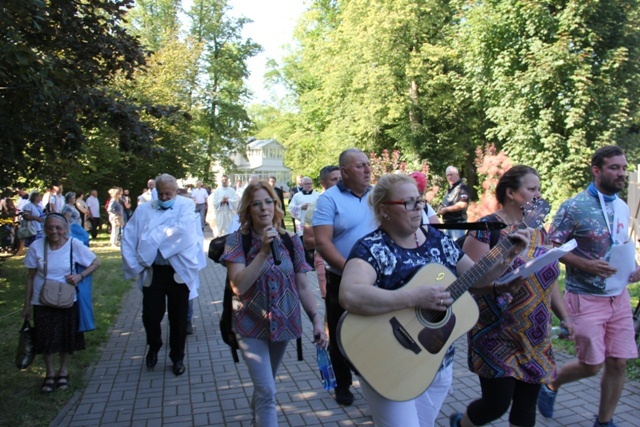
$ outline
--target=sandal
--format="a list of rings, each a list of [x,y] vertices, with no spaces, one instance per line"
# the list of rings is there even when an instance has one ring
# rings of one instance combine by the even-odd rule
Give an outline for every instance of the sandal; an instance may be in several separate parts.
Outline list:
[[[54,391],[56,384],[56,378],[54,377],[45,377],[44,381],[43,381],[41,389],[43,393],[50,393]]]
[[[57,388],[61,390],[65,390],[69,388],[69,376],[67,375],[59,375],[56,380],[56,384]]]

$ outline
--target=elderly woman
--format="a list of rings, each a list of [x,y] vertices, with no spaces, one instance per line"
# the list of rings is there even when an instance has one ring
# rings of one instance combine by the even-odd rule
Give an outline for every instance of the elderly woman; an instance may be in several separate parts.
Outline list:
[[[536,425],[536,404],[541,384],[551,382],[556,376],[556,367],[551,342],[550,328],[552,310],[562,321],[562,325],[572,334],[573,326],[556,281],[559,274],[558,262],[554,262],[537,273],[526,278],[521,289],[513,294],[495,294],[475,295],[480,311],[479,321],[468,334],[468,356],[470,369],[479,376],[483,396],[469,405],[465,414],[452,414],[451,426],[470,427],[484,425],[499,418],[510,408],[509,423],[515,426],[527,427]],[[501,207],[498,211],[480,219],[480,221],[501,222],[509,226],[523,220],[523,207],[540,196],[540,179],[535,169],[522,165],[511,167],[501,178],[496,187],[496,197]],[[471,231],[462,248],[472,259],[476,261],[507,236],[509,227],[499,231]],[[547,251],[547,232],[541,227],[533,231],[529,247],[514,262],[514,266],[519,266]]]
[[[251,376],[254,387],[252,402],[252,411],[256,425],[260,427],[277,426],[275,377],[289,341],[301,337],[301,317],[300,302],[313,324],[313,331],[317,344],[326,347],[329,342],[324,330],[323,316],[317,313],[315,299],[305,275],[311,269],[305,262],[303,246],[295,234],[288,233],[288,238],[292,240],[295,253],[292,260],[286,246],[279,234],[284,213],[272,187],[265,180],[249,184],[242,196],[239,214],[241,228],[227,237],[223,259],[226,264],[235,302],[233,325],[242,355]],[[270,245],[280,254],[281,264],[275,265]],[[250,238],[250,247],[245,255],[244,242]]]
[[[124,224],[124,208],[120,201],[120,198],[122,194],[122,188],[113,188],[109,190],[110,199],[107,206],[108,216],[111,226],[110,243],[112,247],[118,247],[120,244],[121,229]]]
[[[74,192],[69,192],[65,194],[65,203],[62,208],[61,212],[65,217],[70,225],[75,224],[82,225],[80,213],[75,205],[76,201],[76,196]]]
[[[394,311],[417,307],[435,312],[445,312],[454,301],[448,290],[443,285],[403,287],[424,265],[431,263],[441,264],[460,276],[473,266],[474,262],[460,250],[452,239],[428,224],[421,226],[422,214],[425,202],[420,196],[415,180],[406,174],[383,175],[374,188],[369,201],[379,225],[378,229],[358,240],[352,249],[344,269],[340,290],[340,303],[348,312],[363,316],[381,315]],[[392,400],[381,395],[362,377],[361,382],[363,393],[368,403],[375,426],[422,427],[433,426],[452,381],[453,347],[444,353],[442,364],[427,390],[410,400]],[[474,286],[485,287],[501,274],[503,267],[491,268]],[[527,240],[528,231],[524,230],[514,235],[516,244],[509,255],[513,256],[522,249]],[[364,352],[383,352],[378,348],[364,348]],[[424,384],[429,384],[426,378]]]
[[[78,332],[77,302],[70,308],[57,308],[43,305],[40,300],[40,293],[46,279],[62,282],[75,286],[86,277],[99,268],[100,262],[92,252],[78,240],[69,238],[69,227],[65,217],[57,212],[47,215],[44,225],[45,238],[35,241],[31,246],[24,260],[24,264],[28,269],[23,317],[29,319],[33,310],[35,329],[35,348],[37,354],[43,354],[46,367],[46,372],[41,391],[47,393],[52,392],[56,387],[62,390],[69,387],[69,360],[74,352],[86,348],[83,334]],[[75,264],[87,267],[80,273],[76,273]],[[59,353],[59,366],[56,371],[55,353]],[[73,265],[69,265],[72,259]]]
[[[82,222],[82,216],[76,206],[77,199],[75,193],[71,192],[65,193],[65,203],[60,211],[66,219],[69,225],[71,235],[80,240],[87,246],[89,245],[89,234],[84,229]]]
[[[29,247],[33,241],[42,237],[43,237],[43,224],[45,220],[45,215],[41,203],[42,198],[40,192],[34,190],[29,193],[29,203],[26,204],[23,209],[22,220],[32,221],[37,232],[37,235],[25,239],[24,244],[25,247]]]

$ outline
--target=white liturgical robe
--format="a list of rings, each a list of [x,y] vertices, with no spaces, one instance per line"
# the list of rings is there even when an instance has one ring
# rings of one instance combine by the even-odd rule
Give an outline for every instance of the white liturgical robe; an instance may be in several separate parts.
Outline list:
[[[203,236],[198,215],[196,215],[194,201],[188,198],[176,196],[174,206],[166,210],[160,209],[156,201],[139,205],[123,230],[121,245],[124,273],[126,279],[138,278],[137,282],[140,289],[151,271],[151,267],[159,252],[172,266],[179,278],[178,282],[184,282],[190,289],[190,299],[196,298],[199,285],[198,271],[206,267],[206,260],[203,248]]]
[[[214,213],[215,223],[212,227],[215,237],[228,234],[233,219],[236,215],[239,202],[238,196],[235,190],[231,187],[223,187],[221,186],[216,189],[209,198],[210,202],[210,207]]]

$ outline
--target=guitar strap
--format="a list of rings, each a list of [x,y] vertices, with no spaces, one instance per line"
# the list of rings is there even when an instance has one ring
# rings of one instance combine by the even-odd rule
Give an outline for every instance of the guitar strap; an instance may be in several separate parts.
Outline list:
[[[472,230],[480,230],[489,231],[498,230],[502,229],[506,227],[505,223],[496,221],[492,222],[487,221],[485,222],[459,223],[429,224],[437,229]]]

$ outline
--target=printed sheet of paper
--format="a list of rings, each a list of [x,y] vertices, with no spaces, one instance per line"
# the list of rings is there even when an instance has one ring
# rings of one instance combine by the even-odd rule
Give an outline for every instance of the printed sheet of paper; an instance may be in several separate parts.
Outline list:
[[[501,285],[508,283],[518,278],[523,278],[535,273],[552,263],[576,248],[577,244],[574,238],[561,246],[550,250],[538,257],[531,260],[498,279],[495,284]]]
[[[625,288],[629,283],[629,277],[635,269],[635,242],[631,240],[624,244],[613,245],[610,250],[609,255],[607,260],[612,267],[617,269],[617,272],[606,280],[606,287],[607,293],[616,293],[620,290]]]

